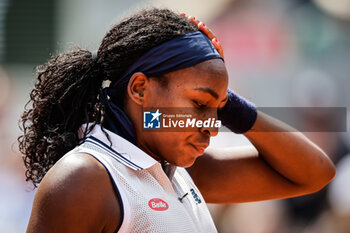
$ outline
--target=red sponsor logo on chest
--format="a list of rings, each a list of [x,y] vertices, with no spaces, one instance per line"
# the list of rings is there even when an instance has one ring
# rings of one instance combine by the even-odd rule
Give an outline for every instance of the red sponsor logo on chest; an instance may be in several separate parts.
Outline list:
[[[152,198],[154,199],[149,200],[148,204],[151,209],[158,211],[164,211],[168,209],[169,207],[167,203],[161,199],[157,198]]]

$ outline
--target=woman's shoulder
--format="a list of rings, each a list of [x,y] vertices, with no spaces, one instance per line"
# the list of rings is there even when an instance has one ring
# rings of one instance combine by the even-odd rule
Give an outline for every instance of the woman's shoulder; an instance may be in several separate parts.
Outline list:
[[[45,220],[56,222],[52,225],[64,225],[73,227],[79,222],[79,232],[84,232],[83,227],[90,231],[96,228],[96,232],[101,232],[101,229],[109,229],[105,232],[113,232],[119,223],[116,221],[120,215],[120,211],[119,202],[108,174],[103,165],[90,155],[83,153],[70,153],[69,155],[62,158],[49,170],[40,184],[37,191],[34,204],[40,214],[46,213],[51,218]]]
[[[109,182],[109,178],[104,166],[100,163],[93,157],[86,153],[80,152],[74,152],[68,154],[58,161],[47,173],[44,178],[39,187],[43,185],[48,186],[53,189],[59,188],[60,189],[63,187],[68,188],[77,189],[78,193],[82,192],[81,189],[89,189],[91,195],[95,192],[96,188],[105,188],[105,184]]]
[[[103,165],[97,161],[94,157],[84,152],[73,151],[68,153],[59,160],[47,173],[43,179],[49,179],[55,181],[55,184],[60,185],[60,181],[63,180],[75,178],[79,178],[77,180],[79,184],[74,185],[87,185],[85,186],[91,185],[92,182],[97,181],[96,183],[99,183],[109,177]]]

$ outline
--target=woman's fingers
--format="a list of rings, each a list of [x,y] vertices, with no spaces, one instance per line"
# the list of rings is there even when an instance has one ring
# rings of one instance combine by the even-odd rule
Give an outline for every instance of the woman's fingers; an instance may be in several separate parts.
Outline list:
[[[191,22],[195,24],[197,26],[199,25],[197,24],[201,21],[197,20],[194,16],[188,16],[184,13],[182,12],[179,14],[185,17]]]
[[[200,22],[198,25],[199,30],[203,32],[211,41],[214,46],[222,57],[224,58],[223,49],[220,43],[217,39],[217,38],[213,32],[207,27],[205,25],[203,22]]]
[[[217,37],[215,35],[208,27],[207,28],[203,22],[201,22],[197,25],[199,29],[200,30],[205,34],[206,34],[209,39],[211,40]]]
[[[214,38],[210,41],[212,41],[212,43],[217,50],[219,54],[220,54],[222,58],[224,58],[223,49],[220,43],[217,39],[218,38]]]
[[[188,19],[190,21],[196,25],[197,27],[200,22],[201,21],[197,20],[194,16],[189,16]]]
[[[188,20],[196,25],[200,31],[204,33],[211,41],[214,46],[222,57],[224,58],[223,51],[223,49],[220,43],[217,39],[214,33],[207,27],[206,27],[204,23],[198,20],[193,16],[188,16],[184,13],[180,13],[181,16],[187,17]]]

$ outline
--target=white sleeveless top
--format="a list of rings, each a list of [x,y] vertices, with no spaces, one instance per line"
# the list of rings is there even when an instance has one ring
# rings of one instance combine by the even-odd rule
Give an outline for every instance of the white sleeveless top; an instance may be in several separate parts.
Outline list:
[[[205,202],[201,194],[184,168],[177,167],[173,176],[170,180],[163,170],[161,164],[143,151],[125,139],[105,129],[109,136],[112,143],[110,148],[110,143],[101,129],[100,125],[96,125],[84,143],[74,149],[66,155],[67,157],[70,153],[79,152],[88,153],[99,161],[107,170],[113,182],[115,190],[118,195],[120,202],[122,220],[116,232],[147,232],[158,233],[162,232],[173,233],[206,233],[217,232],[214,224]]]

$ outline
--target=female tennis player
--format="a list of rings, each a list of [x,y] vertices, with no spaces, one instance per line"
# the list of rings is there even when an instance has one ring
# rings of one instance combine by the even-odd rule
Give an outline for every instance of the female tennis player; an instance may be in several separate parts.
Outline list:
[[[68,233],[95,232],[217,232],[205,203],[233,203],[286,198],[315,192],[325,186],[335,175],[334,166],[325,153],[300,133],[291,131],[289,126],[257,110],[254,105],[228,88],[228,75],[223,60],[221,47],[209,29],[194,19],[163,9],[152,9],[139,12],[117,24],[105,35],[96,55],[82,49],[58,55],[39,68],[36,84],[30,95],[31,106],[22,115],[23,135],[18,139],[27,171],[25,176],[35,184],[40,184],[37,189],[27,233],[62,232]],[[148,107],[190,108],[200,117],[209,116],[218,119],[233,132],[243,134],[255,145],[250,147],[215,150],[205,150],[211,137],[217,135],[217,127],[200,125],[195,130],[170,132],[144,129],[142,119],[143,109]],[[153,112],[153,120],[159,118],[159,112]],[[109,86],[101,85],[104,80],[110,80]]]

